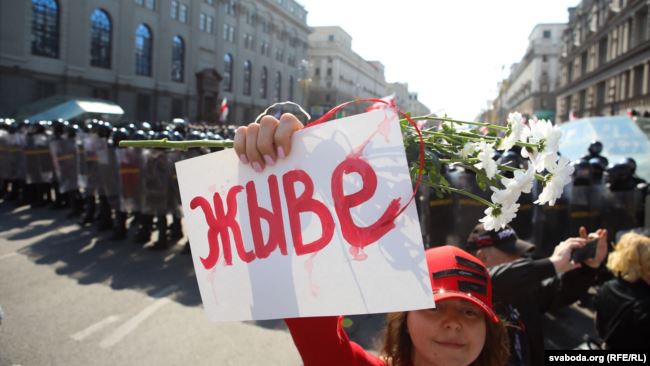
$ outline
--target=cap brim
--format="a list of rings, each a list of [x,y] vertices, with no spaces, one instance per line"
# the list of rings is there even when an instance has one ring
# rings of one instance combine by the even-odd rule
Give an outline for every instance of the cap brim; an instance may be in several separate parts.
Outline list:
[[[519,239],[518,238],[515,244],[515,247],[518,253],[518,254],[522,255],[531,253],[535,250],[536,246],[533,244],[529,242]]]
[[[449,291],[442,293],[437,293],[433,295],[435,303],[441,301],[448,299],[454,299],[452,298],[467,300],[480,307],[490,320],[494,323],[498,323],[499,319],[495,312],[483,302],[477,298],[469,296],[465,293]]]

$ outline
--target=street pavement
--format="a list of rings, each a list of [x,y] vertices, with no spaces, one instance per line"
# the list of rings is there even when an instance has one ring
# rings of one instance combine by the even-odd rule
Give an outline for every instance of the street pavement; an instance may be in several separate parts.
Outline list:
[[[33,365],[301,365],[301,360],[282,321],[210,323],[204,315],[190,256],[180,254],[182,247],[177,245],[166,251],[151,251],[130,241],[110,241],[108,233],[98,234],[93,227],[81,228],[72,220],[66,218],[67,211],[42,208],[33,209],[0,201],[0,306],[2,319],[0,325],[0,366]],[[547,316],[547,348],[573,349],[580,343],[583,334],[593,332],[593,313],[575,306]],[[377,350],[377,340],[384,321],[384,314],[350,316],[348,332],[351,338],[373,352]]]

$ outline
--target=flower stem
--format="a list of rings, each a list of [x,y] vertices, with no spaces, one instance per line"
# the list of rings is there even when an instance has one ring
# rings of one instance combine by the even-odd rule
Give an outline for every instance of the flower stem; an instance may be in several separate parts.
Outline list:
[[[450,118],[444,117],[422,116],[417,117],[412,117],[411,120],[437,120],[463,124],[479,126],[503,131],[507,131],[508,127],[504,126],[500,126],[484,122],[473,122],[457,120]]]
[[[229,140],[222,140],[218,141],[210,140],[201,140],[179,141],[169,141],[165,138],[160,140],[147,140],[143,141],[137,140],[124,140],[119,142],[119,147],[155,148],[175,149],[180,150],[186,150],[190,148],[228,148],[233,146],[233,141]]]
[[[430,184],[434,187],[435,187],[439,188],[443,190],[447,190],[473,199],[485,205],[493,208],[497,208],[497,206],[481,197],[461,189],[458,189],[453,187],[435,184]]]
[[[520,169],[512,167],[505,165],[498,165],[498,167],[501,171],[502,170],[513,172],[520,170]],[[537,180],[544,182],[546,181],[546,176],[539,174],[535,173],[534,176]]]

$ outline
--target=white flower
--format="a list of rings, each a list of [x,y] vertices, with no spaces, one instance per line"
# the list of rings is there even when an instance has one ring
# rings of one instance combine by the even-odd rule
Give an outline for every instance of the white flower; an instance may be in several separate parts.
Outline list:
[[[533,186],[535,170],[531,164],[525,172],[522,170],[515,170],[513,178],[502,178],[501,182],[506,189],[511,190],[515,190],[519,192],[530,193]]]
[[[529,127],[525,125],[522,117],[520,113],[514,112],[516,113],[510,113],[507,120],[509,129],[508,135],[501,140],[498,150],[510,150],[514,146],[516,142],[522,141],[525,142],[527,138],[530,133]]]
[[[486,230],[498,230],[502,229],[515,217],[519,207],[519,204],[513,203],[514,204],[497,207],[499,208],[488,207],[484,212],[486,216],[478,220],[483,223]]]
[[[526,149],[522,149],[522,156],[526,158],[530,157],[537,172],[541,172],[555,163],[562,133],[559,127],[554,125],[548,120],[531,121],[532,126],[530,130],[530,135],[527,139],[529,143],[542,144],[541,149],[530,152]]]
[[[459,153],[462,158],[466,159],[470,156],[475,152],[475,146],[473,142],[468,142],[463,145],[463,146]]]
[[[494,153],[493,144],[482,141],[478,143],[477,142],[476,147],[479,152],[478,157],[480,162],[474,165],[476,168],[484,170],[488,178],[491,179],[495,176],[497,169],[497,165],[493,158]]]
[[[519,198],[521,192],[517,190],[508,189],[508,188],[503,189],[499,189],[494,187],[489,187],[493,192],[491,197],[491,201],[496,204],[505,205],[510,205],[516,203]]]
[[[543,191],[535,202],[536,203],[541,205],[547,203],[551,206],[553,206],[558,198],[561,197],[565,185],[571,182],[571,177],[574,171],[574,167],[570,164],[570,160],[564,157],[560,157],[557,161],[547,167],[547,169],[551,175],[549,179],[546,182]]]

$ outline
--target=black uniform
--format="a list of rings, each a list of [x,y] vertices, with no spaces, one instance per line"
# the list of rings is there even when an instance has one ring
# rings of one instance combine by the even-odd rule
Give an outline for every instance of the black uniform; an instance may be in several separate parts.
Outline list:
[[[599,336],[604,340],[606,349],[650,350],[650,285],[641,280],[631,283],[618,277],[607,282],[600,288],[596,301],[597,316],[596,321],[596,326]]]
[[[493,290],[493,300],[497,314],[515,327],[508,327],[511,340],[511,357],[508,364],[515,365],[544,365],[544,348],[542,322],[544,312],[560,308],[571,304],[583,295],[594,281],[597,271],[587,266],[567,272],[560,276],[556,275],[552,262],[548,259],[535,260],[524,258],[512,262],[495,266],[489,269],[492,278]]]

